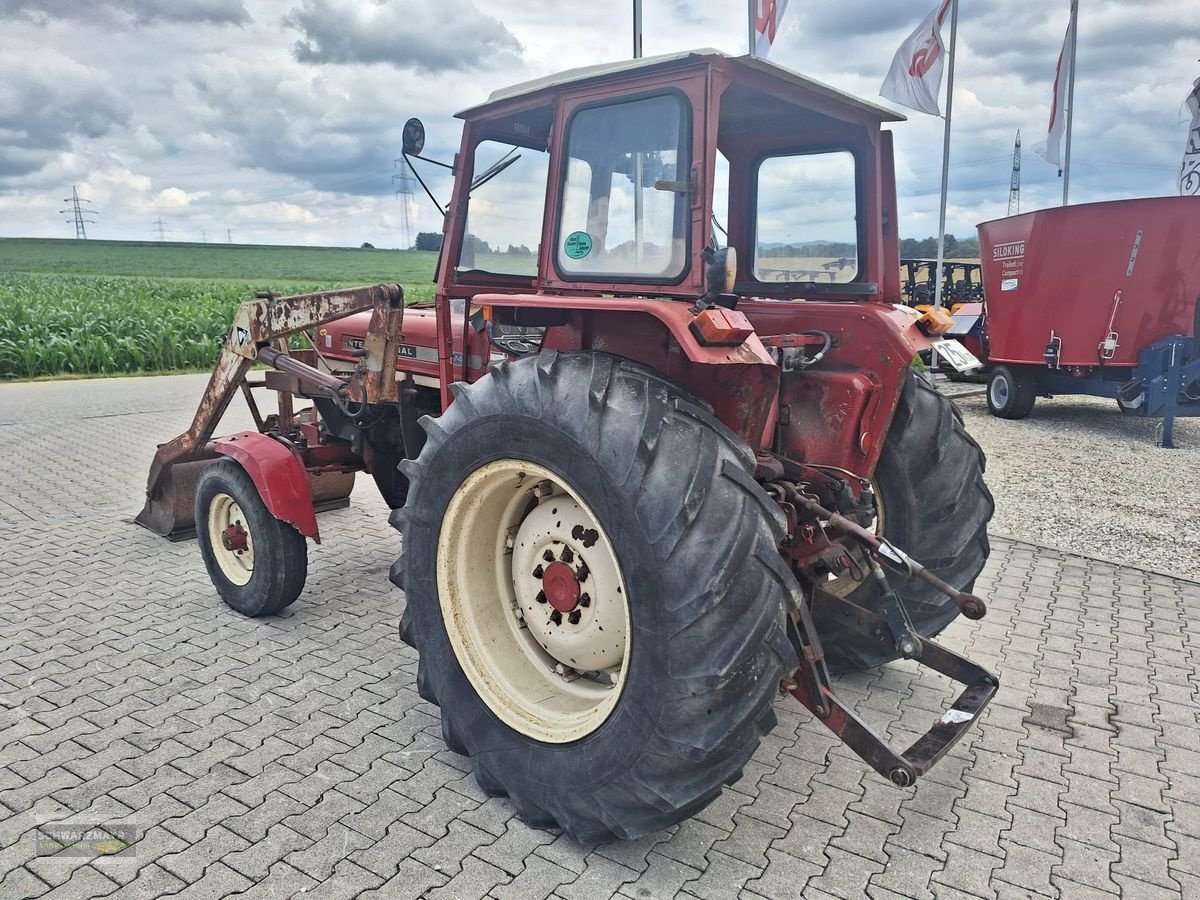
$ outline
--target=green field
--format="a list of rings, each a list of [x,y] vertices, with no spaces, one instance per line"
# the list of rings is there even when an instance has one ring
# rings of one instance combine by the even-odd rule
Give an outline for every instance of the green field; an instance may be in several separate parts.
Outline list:
[[[0,239],[0,378],[27,378],[65,374],[108,374],[209,369],[238,306],[260,289],[294,293],[381,282],[403,283],[409,300],[432,299],[435,252],[240,245],[22,239]]]

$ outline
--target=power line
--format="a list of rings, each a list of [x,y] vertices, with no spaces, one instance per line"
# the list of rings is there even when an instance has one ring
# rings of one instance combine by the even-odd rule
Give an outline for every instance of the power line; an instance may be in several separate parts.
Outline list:
[[[401,225],[404,250],[412,247],[411,224],[411,215],[410,211],[413,200],[413,180],[407,172],[392,175],[393,182],[398,182],[399,186],[395,193],[401,202]]]
[[[1019,215],[1020,209],[1021,163],[1021,140],[1019,129],[1016,134],[1008,207],[1008,216],[1014,215],[1014,210]]]
[[[61,214],[72,214],[66,221],[75,223],[76,239],[83,240],[87,238],[85,224],[95,224],[95,220],[89,217],[96,214],[94,210],[84,208],[80,204],[91,204],[90,200],[79,197],[77,187],[73,185],[71,198],[64,198],[63,202],[70,203],[70,208],[61,210]]]

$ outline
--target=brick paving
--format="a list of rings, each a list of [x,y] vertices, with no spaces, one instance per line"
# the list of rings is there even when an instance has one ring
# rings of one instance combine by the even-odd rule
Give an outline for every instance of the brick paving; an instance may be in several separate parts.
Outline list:
[[[203,376],[0,386],[0,774],[0,898],[178,897],[465,898],[735,898],[1200,897],[1200,747],[1196,742],[1200,585],[1002,540],[977,588],[992,606],[985,621],[953,625],[946,643],[1003,673],[1003,690],[968,739],[913,789],[898,790],[868,770],[791,699],[778,702],[779,722],[735,786],[695,819],[637,841],[592,847],[522,825],[507,802],[484,797],[468,763],[441,743],[437,709],[416,695],[416,655],[396,635],[404,596],[385,579],[399,542],[365,479],[349,508],[322,516],[323,546],[312,548],[308,590],[283,617],[247,621],[219,603],[192,543],[170,544],[132,525],[153,447],[187,425]],[[948,683],[907,664],[896,664],[840,683],[870,719],[903,745],[949,704]],[[69,856],[48,840],[65,823],[134,837],[132,847],[110,856]]]

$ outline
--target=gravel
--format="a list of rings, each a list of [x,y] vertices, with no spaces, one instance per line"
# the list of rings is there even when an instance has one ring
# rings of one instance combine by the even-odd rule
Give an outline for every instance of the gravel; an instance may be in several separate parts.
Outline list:
[[[990,416],[982,390],[955,396],[969,431],[988,454],[986,480],[997,502],[991,533],[1200,581],[1200,419],[1176,419],[1174,450],[1160,449],[1161,420],[1124,416],[1112,400],[1073,396],[1039,400],[1029,418],[1016,422]]]

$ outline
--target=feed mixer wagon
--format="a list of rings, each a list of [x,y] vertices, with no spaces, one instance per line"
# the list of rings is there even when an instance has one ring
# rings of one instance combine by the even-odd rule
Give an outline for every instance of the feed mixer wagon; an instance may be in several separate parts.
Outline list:
[[[1033,212],[980,224],[978,229],[984,270],[983,350],[990,372],[986,399],[993,415],[1017,420],[1029,414],[1039,396],[1082,394],[1112,398],[1127,415],[1163,418],[1162,445],[1172,447],[1174,417],[1200,415],[1200,197],[1165,197],[1082,204]],[[960,323],[978,310],[959,309]]]

